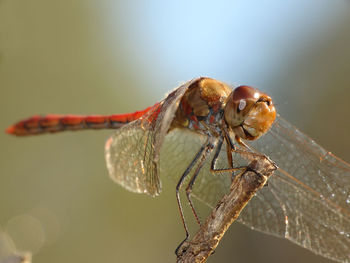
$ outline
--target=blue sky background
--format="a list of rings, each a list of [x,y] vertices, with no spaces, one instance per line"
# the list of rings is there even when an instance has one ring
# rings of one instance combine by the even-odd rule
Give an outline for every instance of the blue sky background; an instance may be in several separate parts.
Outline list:
[[[122,45],[133,59],[129,62],[135,71],[142,74],[145,68],[152,78],[163,78],[174,81],[185,80],[202,75],[210,75],[230,82],[241,83],[261,82],[272,77],[288,67],[288,62],[292,57],[297,56],[305,49],[310,49],[318,42],[325,38],[325,33],[333,30],[338,24],[342,17],[349,14],[349,4],[345,1],[315,1],[276,1],[176,1],[172,2],[164,1],[129,1],[125,3],[115,3],[106,10],[105,22],[109,24],[105,28],[108,41],[113,47]],[[114,33],[123,27],[123,39]]]

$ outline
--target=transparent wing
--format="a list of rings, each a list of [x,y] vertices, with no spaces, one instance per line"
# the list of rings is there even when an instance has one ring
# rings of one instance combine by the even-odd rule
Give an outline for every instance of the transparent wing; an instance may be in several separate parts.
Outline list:
[[[116,182],[131,191],[139,193],[146,193],[153,196],[159,194],[161,190],[161,184],[159,178],[159,157],[161,145],[173,119],[180,100],[186,90],[196,79],[186,83],[173,91],[161,102],[152,107],[152,109],[139,119],[128,124],[118,129],[107,141],[105,147],[105,157],[110,177]]]
[[[326,151],[279,116],[270,132],[251,144],[254,149],[269,156],[280,167],[270,179],[268,185],[259,191],[256,197],[252,199],[240,216],[238,221],[254,229],[277,236],[286,238],[299,245],[323,256],[342,262],[350,262],[350,166]],[[176,130],[167,136],[161,154],[161,172],[170,175],[177,180],[205,139],[194,133]],[[208,161],[202,170],[194,187],[194,197],[212,207],[215,206],[224,193],[228,192],[231,181],[229,174],[214,175],[209,172],[210,161]],[[225,148],[223,148],[219,156],[219,166],[227,167]],[[237,165],[241,165],[244,161],[236,153],[235,160]]]
[[[277,121],[269,133],[251,145],[260,152],[265,154],[275,161],[279,168],[269,181],[268,187],[263,188],[242,213],[240,218],[241,222],[255,229],[278,236],[286,238],[320,255],[342,262],[350,262],[350,166],[325,150],[282,118],[278,117]]]
[[[189,165],[201,147],[206,141],[206,137],[204,136],[186,129],[174,129],[166,137],[161,151],[160,168],[161,175],[170,177],[173,181],[177,183],[183,173]],[[228,174],[213,175],[210,171],[210,163],[213,157],[214,151],[208,157],[197,178],[192,193],[195,198],[213,207],[229,189],[231,182],[231,176]],[[224,158],[220,158],[219,163],[219,167],[227,167],[227,160]],[[183,189],[186,189],[186,184],[191,176],[191,173],[185,180]],[[226,157],[226,153],[223,148],[219,157]]]
[[[268,185],[259,191],[256,197],[252,199],[239,217],[240,222],[254,229],[277,236],[286,238],[297,244],[323,256],[342,262],[350,262],[350,166],[322,148],[313,141],[283,119],[278,117],[274,125],[268,133],[256,141],[250,144],[255,150],[268,156],[280,167],[269,180]],[[179,88],[178,93],[172,93],[162,102],[168,106],[162,106],[156,121],[145,122],[153,118],[146,118],[127,125],[119,130],[106,142],[106,156],[108,169],[112,178],[128,189],[135,192],[145,192],[152,195],[158,194],[160,190],[159,175],[159,165],[162,176],[170,176],[177,182],[183,172],[192,160],[206,138],[196,133],[182,129],[176,129],[166,134],[179,101],[188,85]],[[213,175],[210,171],[210,161],[213,156],[213,152],[203,167],[193,188],[193,196],[212,207],[216,205],[218,201],[229,189],[231,183],[230,174]],[[219,167],[227,167],[225,147],[223,147],[218,160]],[[233,157],[236,165],[241,165],[247,162],[237,154]]]
[[[153,145],[155,136],[151,126],[146,129],[142,129],[140,125],[140,119],[119,129],[107,140],[105,148],[105,156],[110,177],[116,182],[128,190],[133,192],[142,193],[148,193],[152,195],[156,195],[160,192],[161,188],[160,182],[158,176],[158,170],[156,166],[152,166],[152,159],[151,157],[154,151]]]

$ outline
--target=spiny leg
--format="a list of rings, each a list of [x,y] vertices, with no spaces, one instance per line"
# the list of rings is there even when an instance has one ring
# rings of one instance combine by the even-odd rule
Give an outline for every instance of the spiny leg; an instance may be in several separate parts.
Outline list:
[[[234,148],[233,144],[229,137],[225,137],[225,140],[228,145],[227,148],[227,156],[230,168],[226,169],[217,169],[215,168],[218,157],[222,148],[224,137],[220,136],[218,141],[214,144],[209,142],[205,148],[205,152],[202,154],[197,167],[188,184],[186,188],[186,194],[193,213],[197,222],[201,227],[201,223],[198,216],[191,198],[191,194],[193,189],[194,184],[199,173],[205,162],[205,161],[214,148],[215,146],[216,148],[211,164],[211,171],[219,172],[228,171],[233,172],[231,171],[243,170],[242,172],[244,173],[249,170],[248,166],[234,168],[232,158],[232,148]],[[187,239],[188,237],[188,233],[186,229],[186,239],[180,244],[176,250],[176,254],[178,254],[178,250]],[[232,176],[233,178],[233,173]]]
[[[235,147],[228,133],[226,132],[224,132],[224,136],[226,143],[227,146],[226,147],[227,161],[228,159],[229,168],[233,168],[233,161],[232,154],[232,150],[236,148]]]
[[[193,202],[191,198],[191,193],[196,179],[208,156],[211,152],[214,147],[215,146],[211,143],[208,143],[206,146],[205,151],[202,156],[197,167],[190,180],[186,188],[186,192],[187,198],[189,202],[190,206],[198,224],[201,226],[201,223],[197,213],[194,206]]]
[[[227,156],[229,168],[224,168],[220,169],[216,168],[217,161],[222,147],[223,141],[224,138],[222,137],[219,138],[219,141],[213,158],[211,164],[210,171],[214,173],[232,172],[240,170],[243,170],[247,168],[246,166],[234,167],[233,166],[232,152],[236,150],[235,149],[230,138],[225,135],[224,134],[226,143],[227,151]]]
[[[242,147],[246,149],[247,150],[232,149],[232,152],[240,153],[245,154],[249,154],[258,158],[267,160],[270,163],[277,169],[278,167],[275,163],[275,162],[270,159],[267,155],[257,152],[256,152],[253,150],[245,143],[238,137],[236,136],[235,140],[236,140],[238,144],[242,146]]]
[[[224,132],[224,135],[219,137],[219,141],[217,142],[216,149],[214,156],[211,163],[211,171],[216,173],[225,172],[232,172],[240,170],[247,170],[247,166],[237,167],[233,167],[233,163],[232,154],[235,148],[228,134]],[[215,146],[209,143],[204,154],[203,154],[201,159],[194,173],[191,178],[189,183],[186,188],[186,194],[193,213],[196,219],[197,223],[201,226],[201,222],[200,221],[192,200],[191,195],[194,183],[199,173],[201,168],[202,168],[207,157],[214,147]],[[228,162],[230,168],[220,169],[216,169],[216,163],[219,155],[222,148],[224,138],[227,145],[226,150]],[[234,174],[232,174],[232,179],[233,181]]]
[[[220,150],[218,149],[212,161],[211,170],[211,171],[215,173],[226,172],[233,172],[239,170],[244,170],[243,173],[248,172],[246,171],[251,171],[257,174],[258,176],[258,173],[254,170],[253,170],[248,166],[233,167],[232,155],[232,151],[233,152],[240,154],[248,154],[257,158],[266,160],[277,169],[278,167],[269,157],[253,150],[237,136],[235,136],[235,139],[240,146],[246,150],[235,149],[237,148],[233,145],[233,144],[228,132],[224,132],[224,136],[226,143],[227,157],[230,168],[222,169],[216,169],[216,163]],[[234,173],[232,173],[232,174],[232,178],[231,178],[233,181]],[[265,186],[269,185],[266,182]]]
[[[188,238],[189,234],[186,222],[185,221],[183,210],[181,203],[179,192],[183,183],[183,182],[188,175],[191,170],[196,163],[201,157],[205,151],[208,146],[208,139],[207,141],[200,149],[185,171],[182,175],[176,187],[176,197],[178,206],[180,213],[181,218],[185,231],[186,236],[184,240],[179,244],[175,251],[175,252],[178,256],[178,251],[179,249],[182,245]]]
[[[264,159],[271,163],[277,170],[277,165],[267,156],[263,154],[256,152],[255,152],[237,136],[235,136],[235,139],[240,146],[246,150],[244,150],[236,149],[230,137],[228,132],[224,130],[223,135],[220,139],[218,143],[218,146],[214,155],[214,157],[212,161],[210,170],[214,173],[232,172],[239,171],[240,170],[244,170],[248,168],[245,164],[245,166],[234,167],[233,165],[232,152],[234,152],[240,154],[248,154],[257,158]],[[227,157],[229,168],[217,169],[216,167],[216,163],[222,146],[223,140],[224,137],[226,144],[226,149]],[[233,181],[234,174],[232,173],[232,179]]]

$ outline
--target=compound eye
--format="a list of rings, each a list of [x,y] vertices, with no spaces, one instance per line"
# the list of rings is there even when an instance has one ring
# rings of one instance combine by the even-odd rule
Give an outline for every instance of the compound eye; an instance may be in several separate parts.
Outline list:
[[[238,105],[242,105],[245,103],[240,101],[253,100],[257,101],[259,99],[260,95],[260,93],[254,88],[250,86],[237,86],[239,87],[235,88],[233,95],[233,101],[237,103]]]

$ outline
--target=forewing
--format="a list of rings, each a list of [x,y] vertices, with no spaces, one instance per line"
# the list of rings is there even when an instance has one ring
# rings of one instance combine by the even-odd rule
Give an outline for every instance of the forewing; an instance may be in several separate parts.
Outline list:
[[[105,154],[108,171],[111,178],[116,182],[132,192],[142,193],[146,193],[153,196],[159,194],[161,190],[161,185],[159,177],[159,161],[160,149],[173,119],[180,100],[190,84],[197,80],[192,80],[179,87],[172,92],[161,102],[155,105],[152,109],[139,119],[128,124],[118,129],[107,141],[105,147]]]
[[[280,167],[270,179],[267,186],[258,193],[257,197],[252,200],[240,216],[240,221],[245,224],[261,231],[286,238],[320,255],[342,262],[350,262],[350,166],[346,163],[325,150],[282,118],[278,117],[270,132],[259,140],[251,144],[254,148],[270,157]]]
[[[239,221],[252,228],[267,233],[286,238],[320,255],[342,262],[350,262],[350,166],[325,150],[282,118],[278,116],[276,122],[268,133],[256,141],[250,144],[255,150],[268,156],[276,163],[279,168],[269,180],[268,185],[259,191],[256,197],[252,199],[239,217]],[[106,143],[106,156],[108,169],[112,178],[128,189],[135,192],[145,192],[152,195],[160,193],[159,172],[159,157],[162,175],[168,175],[177,181],[190,163],[201,146],[205,141],[205,137],[193,132],[182,129],[175,129],[167,133],[180,99],[191,82],[189,82],[173,92],[162,102],[162,106],[155,121],[147,122],[140,120],[121,128]],[[213,157],[214,151],[203,167],[193,188],[193,196],[212,207],[216,205],[218,201],[229,189],[231,182],[231,175],[226,173],[213,175],[210,171],[210,161]],[[223,146],[218,159],[218,166],[222,168],[227,167],[226,150]],[[241,166],[248,162],[234,153],[234,166]]]
[[[323,256],[342,262],[350,262],[350,169],[349,165],[329,153],[283,119],[279,117],[269,133],[250,145],[256,150],[269,156],[280,167],[268,181],[268,185],[259,191],[255,198],[250,201],[239,217],[240,222],[254,229],[277,236],[286,238],[297,244]],[[170,176],[177,181],[204,142],[206,138],[192,132],[183,130],[174,130],[167,136],[161,154],[161,172]],[[196,180],[192,196],[214,208],[217,203],[230,188],[231,180],[231,175],[227,173],[213,175],[210,171],[210,160],[214,157],[212,153]],[[227,167],[226,150],[223,146],[218,159],[218,167]],[[238,155],[234,154],[234,166],[244,165],[248,162]]]

